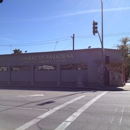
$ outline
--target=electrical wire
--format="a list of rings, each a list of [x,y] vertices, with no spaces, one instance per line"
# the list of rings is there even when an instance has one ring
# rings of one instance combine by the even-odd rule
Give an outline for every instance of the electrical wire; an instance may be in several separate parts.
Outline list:
[[[68,48],[72,43],[69,43],[64,49],[64,50]]]
[[[42,42],[28,43],[22,44],[13,44],[12,46],[31,46],[38,45],[49,44],[56,43],[56,41],[50,41],[46,42],[42,41]],[[70,38],[65,38],[67,39],[62,39],[57,41],[57,42],[61,42],[72,39]],[[1,46],[9,46],[11,45],[0,45]]]
[[[11,45],[12,46],[33,46],[37,45],[50,44],[58,42],[58,43],[61,42],[66,41],[71,39],[71,36],[67,36],[69,37],[65,37],[51,40],[46,41],[34,42],[19,44],[15,44]],[[130,34],[130,32],[125,32],[121,33],[117,33],[109,34],[104,34],[104,37],[110,37],[117,36],[126,35]],[[92,35],[76,35],[75,39],[76,38],[96,38]],[[10,46],[10,45],[0,45],[1,46]],[[98,37],[97,34],[96,37]],[[56,45],[55,46],[56,48]],[[54,49],[55,51],[55,48]]]
[[[104,34],[104,37],[109,37],[116,36],[125,35],[129,35],[130,33],[130,32],[125,32],[123,33],[118,33],[108,34]],[[76,38],[94,38],[93,35],[76,35]]]
[[[55,51],[57,43],[59,42],[57,40],[55,44],[54,51]]]

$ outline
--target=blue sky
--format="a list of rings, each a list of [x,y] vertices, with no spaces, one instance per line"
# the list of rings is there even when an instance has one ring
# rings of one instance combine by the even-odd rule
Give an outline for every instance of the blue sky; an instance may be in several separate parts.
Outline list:
[[[92,24],[93,20],[98,21],[98,28],[99,34],[101,31],[101,4],[100,0],[3,0],[3,3],[0,4],[0,54],[8,54],[12,53],[14,49],[20,49],[24,52],[44,52],[49,51],[68,50],[72,50],[72,40],[71,36],[75,33],[75,49],[86,49],[89,45],[92,48],[100,48],[101,46],[98,35],[94,36],[92,34]],[[127,36],[130,37],[130,0],[103,0],[104,18],[104,47],[114,49],[116,44],[120,44],[120,39]]]

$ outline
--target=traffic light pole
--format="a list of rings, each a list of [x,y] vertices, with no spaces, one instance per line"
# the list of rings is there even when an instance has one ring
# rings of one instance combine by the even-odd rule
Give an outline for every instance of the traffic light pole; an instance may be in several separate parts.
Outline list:
[[[104,46],[103,35],[103,4],[102,0],[101,1],[101,37],[98,31],[98,26],[97,28],[98,23],[94,21],[93,22],[93,34],[94,36],[97,32],[101,43],[102,53],[102,70],[101,68],[102,72],[102,81],[101,86],[104,87],[104,72],[105,68],[104,61],[104,48],[103,44]]]
[[[100,36],[99,31],[98,34],[100,41],[102,49],[102,87],[104,87],[104,51],[103,42]]]
[[[99,41],[101,41],[102,53],[102,87],[104,87],[104,47],[103,34],[103,4],[102,0],[101,1],[101,29],[102,31],[101,32],[102,40]],[[100,37],[100,39],[101,39],[101,38]]]
[[[99,32],[97,32],[100,40],[101,46],[102,44],[102,40],[100,36]]]

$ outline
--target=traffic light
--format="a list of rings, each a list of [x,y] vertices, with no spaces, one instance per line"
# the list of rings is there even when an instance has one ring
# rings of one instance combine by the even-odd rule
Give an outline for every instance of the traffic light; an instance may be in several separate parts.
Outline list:
[[[108,55],[105,56],[106,64],[109,64],[109,60],[110,60]]]
[[[0,3],[4,2],[2,1],[4,0],[0,0]]]
[[[97,28],[98,23],[94,21],[93,22],[93,34],[94,36],[97,32],[98,34],[98,26]]]

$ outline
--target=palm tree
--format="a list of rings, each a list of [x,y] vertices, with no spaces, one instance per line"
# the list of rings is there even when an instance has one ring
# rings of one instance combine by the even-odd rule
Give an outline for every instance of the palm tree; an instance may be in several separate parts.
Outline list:
[[[130,59],[130,54],[129,56],[130,50],[130,45],[128,44],[127,44],[130,40],[130,38],[129,37],[125,37],[123,38],[119,41],[123,44],[119,45],[118,43],[117,47],[120,51],[121,50],[124,57],[126,61],[125,65],[126,71],[126,81],[129,77],[130,79],[130,61],[129,63]]]
[[[124,45],[128,44],[126,43],[130,41],[130,38],[129,37],[125,37],[120,40],[122,44],[123,43]]]
[[[129,37],[125,37],[123,38],[119,41],[123,44],[119,45],[118,43],[117,47],[120,51],[121,50],[123,55],[125,59],[128,57],[128,53],[130,50],[130,46],[127,44],[130,40],[130,38]]]
[[[13,52],[13,54],[21,54],[23,52],[19,49],[14,49]]]

